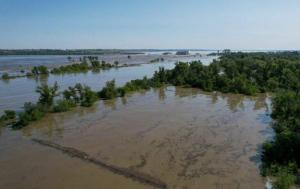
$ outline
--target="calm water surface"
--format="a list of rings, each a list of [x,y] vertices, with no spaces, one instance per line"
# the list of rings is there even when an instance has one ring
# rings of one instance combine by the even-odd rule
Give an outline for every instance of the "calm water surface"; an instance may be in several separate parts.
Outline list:
[[[95,90],[99,90],[105,85],[106,81],[110,80],[115,79],[118,86],[124,85],[128,81],[135,79],[140,79],[145,76],[152,77],[153,73],[161,67],[165,67],[166,69],[170,69],[174,67],[176,61],[166,61],[161,63],[149,64],[142,64],[138,66],[130,67],[125,67],[117,69],[112,69],[104,71],[96,72],[91,72],[76,74],[54,75],[50,74],[49,77],[31,78],[27,78],[25,77],[9,80],[8,81],[0,80],[0,115],[5,109],[20,110],[25,102],[36,102],[38,99],[38,95],[35,91],[37,86],[43,84],[47,84],[52,85],[57,81],[59,85],[61,90],[63,90],[70,86],[74,86],[76,83],[80,83],[85,84],[89,86]],[[196,59],[200,59],[204,64],[208,64],[217,57],[196,57]],[[186,59],[187,61],[194,60],[194,57],[189,57],[191,58]],[[56,60],[55,59],[50,61],[52,62]]]
[[[70,86],[74,86],[76,83],[80,83],[85,84],[89,86],[95,90],[99,90],[105,85],[106,81],[110,80],[115,79],[118,86],[124,85],[128,81],[135,79],[142,78],[145,76],[151,77],[155,71],[159,69],[159,67],[164,67],[170,69],[174,67],[174,62],[164,62],[166,63],[148,64],[144,64],[139,66],[119,68],[120,69],[112,69],[105,71],[101,71],[97,73],[91,72],[76,74],[54,75],[49,75],[49,77],[36,78],[19,78],[10,80],[6,82],[2,80],[0,82],[0,111],[8,109],[19,110],[23,106],[24,102],[36,102],[38,99],[38,95],[35,91],[36,87],[42,84],[47,84],[52,85],[57,81],[59,85],[61,90],[65,89]]]

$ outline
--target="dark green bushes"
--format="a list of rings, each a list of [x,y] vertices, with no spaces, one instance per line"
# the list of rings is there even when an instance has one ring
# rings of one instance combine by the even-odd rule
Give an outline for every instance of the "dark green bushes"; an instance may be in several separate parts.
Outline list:
[[[54,99],[57,95],[58,97],[58,92],[57,94],[59,88],[57,83],[56,81],[53,87],[47,86],[49,85],[44,85],[37,87],[36,92],[38,92],[40,94],[39,101],[38,103],[43,105],[46,106],[51,107],[53,104]]]
[[[60,99],[59,101],[58,99],[53,107],[53,112],[57,112],[55,113],[62,112],[66,112],[70,110],[76,106],[76,105],[73,101],[64,99]]]
[[[72,104],[77,104],[85,107],[89,107],[91,106],[98,100],[97,93],[91,90],[90,87],[81,85],[82,84],[77,84],[73,87],[70,87],[66,90],[63,93],[64,99],[68,101],[74,103]]]
[[[115,80],[110,81],[106,82],[106,86],[100,91],[98,93],[98,97],[102,99],[112,99],[118,97],[122,97],[127,93],[136,91],[141,90],[145,90],[149,89],[154,86],[153,83],[154,83],[151,79],[147,79],[147,77],[142,78],[144,79],[140,79],[132,80],[128,82],[122,87],[116,87],[115,82]]]
[[[273,177],[274,179],[275,177],[275,181],[273,181],[273,188],[278,189],[288,189],[297,182],[297,174],[298,176],[297,166],[294,164],[296,163],[290,163],[284,166],[283,166],[276,164],[272,164],[271,166],[263,168],[262,170],[262,174],[265,176],[268,175]]]
[[[22,128],[26,126],[31,122],[36,121],[40,119],[44,116],[47,109],[41,104],[25,103],[23,109],[25,110],[19,114],[18,119],[18,120],[13,126],[14,129],[18,129]]]
[[[284,52],[282,53],[226,53],[221,57],[219,61],[215,61],[208,66],[201,65],[201,62],[196,61],[189,63],[184,63],[180,62],[176,64],[175,68],[171,70],[161,70],[155,73],[152,79],[159,82],[157,83],[165,83],[180,86],[188,86],[200,88],[206,91],[216,91],[236,93],[240,93],[248,95],[255,95],[256,93],[269,91],[274,92],[280,89],[285,89],[294,91],[298,91],[300,88],[300,53],[290,53]]]
[[[123,90],[121,89],[116,88],[115,81],[116,80],[114,80],[106,82],[106,86],[99,92],[98,93],[99,98],[106,99],[112,99],[117,97],[122,96],[125,94]]]
[[[274,175],[278,178],[277,179],[274,183],[274,189],[288,189],[293,185],[294,185],[296,180],[296,176],[294,174],[284,171],[279,171],[278,174]]]
[[[3,80],[7,80],[11,78],[10,77],[8,73],[3,73],[1,77]]]
[[[91,60],[92,69],[100,69],[101,67],[101,65],[99,61],[97,60],[93,60],[92,62]]]
[[[36,66],[32,68],[31,73],[36,76],[39,75],[48,75],[49,73],[48,68],[44,66]]]
[[[5,114],[0,117],[0,126],[9,125],[15,122],[16,118],[16,112],[11,110],[5,110],[4,113]]]
[[[87,72],[89,69],[88,63],[84,62],[83,63],[67,65],[68,66],[61,66],[57,68],[53,68],[51,71],[52,74],[57,74],[74,73]]]
[[[103,61],[100,63],[97,58],[93,57],[85,57],[81,63],[71,64],[72,65],[61,66],[57,68],[53,68],[51,71],[52,74],[58,74],[75,73],[79,73],[86,72],[90,70],[94,70],[107,69],[114,67],[114,65],[107,63],[104,61]],[[88,61],[90,62],[90,67],[88,62]]]
[[[40,95],[38,103],[36,104],[28,102],[24,104],[24,105],[23,109],[25,110],[18,115],[18,120],[13,126],[13,128],[18,129],[26,126],[31,122],[36,121],[40,119],[48,112],[52,109],[53,103],[55,97],[59,95],[57,93],[58,89],[58,86],[56,82],[53,86],[44,85],[37,87],[36,93],[37,91]]]
[[[88,107],[92,106],[98,99],[96,92],[92,91],[88,86],[82,86],[81,84],[77,84],[73,87],[69,87],[69,89],[63,92],[63,98],[58,100],[54,102],[55,97],[59,96],[57,83],[55,83],[54,86],[43,85],[38,87],[36,91],[40,94],[39,100],[37,104],[31,103],[25,103],[23,108],[23,112],[19,113],[16,121],[13,125],[13,129],[18,129],[22,128],[26,126],[31,122],[37,121],[43,117],[46,113],[53,112],[63,112],[68,111],[77,105]],[[7,111],[1,118],[0,122],[3,123],[8,120],[12,120],[13,112]]]
[[[98,99],[98,97],[96,93],[97,92],[92,91],[89,86],[84,86],[82,91],[80,95],[80,99],[81,99],[80,105],[84,107],[89,107],[93,105]]]
[[[263,146],[262,163],[262,173],[265,175],[270,175],[278,177],[275,183],[275,188],[283,189],[288,188],[299,178],[300,156],[300,96],[298,92],[290,91],[281,91],[276,94],[272,101],[273,110],[272,113],[273,123],[273,127],[276,133],[275,138],[271,141],[267,141]]]
[[[132,81],[128,82],[121,88],[124,92],[125,95],[126,93],[140,90],[145,90],[150,89],[151,86],[152,88],[152,84],[151,80],[147,79],[147,77],[145,77],[142,79],[130,80]]]
[[[26,126],[31,122],[36,121],[42,118],[45,114],[45,113],[50,112],[53,106],[54,98],[58,95],[57,90],[58,92],[58,86],[56,82],[53,86],[44,85],[37,87],[36,93],[37,91],[40,95],[38,103],[34,104],[29,102],[25,103],[23,108],[24,110],[23,112],[19,113],[18,118],[18,120],[13,126],[14,129],[18,129]]]

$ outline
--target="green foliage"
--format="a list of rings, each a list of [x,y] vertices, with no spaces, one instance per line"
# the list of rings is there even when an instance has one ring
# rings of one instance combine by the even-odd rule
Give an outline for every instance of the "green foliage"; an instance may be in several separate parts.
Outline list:
[[[82,106],[88,107],[93,105],[98,99],[96,92],[94,92],[89,88],[91,87],[80,85],[82,84],[77,84],[73,87],[70,87],[66,90],[63,93],[64,99],[66,99],[68,101],[73,103],[74,104],[78,104]]]
[[[136,91],[141,90],[146,90],[153,86],[153,83],[151,79],[147,79],[147,77],[142,78],[144,79],[140,79],[132,80],[128,82],[122,87],[117,88],[115,84],[115,80],[110,81],[106,82],[106,86],[99,92],[98,93],[99,98],[104,99],[112,99],[117,97],[121,97],[125,95],[127,93]]]
[[[95,60],[91,61],[92,68],[95,69],[100,69],[101,67],[100,62],[98,60]]]
[[[268,53],[234,53],[228,52],[223,54],[220,60],[214,62],[207,66],[202,65],[198,60],[190,63],[185,63],[181,62],[177,63],[174,69],[165,71],[166,70],[161,70],[155,73],[152,80],[158,84],[166,83],[178,86],[190,86],[200,88],[206,91],[218,91],[236,93],[240,93],[248,95],[255,95],[256,93],[269,91],[273,92],[282,89],[295,91],[299,91],[300,87],[300,54],[296,52]]]
[[[100,68],[104,69],[108,69],[113,67],[115,66],[109,63],[107,63],[104,61],[101,62],[101,67]]]
[[[275,181],[273,181],[273,188],[278,189],[288,189],[296,182],[297,178],[297,165],[294,163],[290,163],[285,166],[282,166],[277,164],[273,164],[263,169],[262,172],[264,176],[269,175],[271,175],[273,178],[274,176]]]
[[[80,84],[76,84],[74,87],[70,87],[66,90],[63,93],[63,95],[65,99],[73,102],[76,104],[80,103],[81,98],[80,96],[82,89],[82,85]]]
[[[155,72],[151,80],[152,80],[152,86],[155,87],[159,87],[163,84],[167,83],[168,81],[168,79],[170,76],[169,77],[170,71],[165,70],[163,67],[160,67],[158,71],[155,71]]]
[[[24,104],[24,111],[19,114],[19,118],[18,120],[13,126],[14,129],[18,129],[22,128],[26,126],[31,122],[36,121],[42,118],[44,115],[46,111],[44,106],[40,104],[34,104],[29,102]]]
[[[80,95],[81,95],[81,101],[80,105],[85,107],[89,107],[93,105],[98,99],[98,98],[97,94],[90,89],[90,87],[86,86],[84,86],[82,91]]]
[[[276,163],[281,165],[285,165],[292,161],[297,163],[297,166],[300,166],[300,116],[300,95],[297,93],[289,91],[285,91],[277,94],[273,99],[273,108],[272,117],[274,121],[273,126],[275,130],[276,134],[274,141],[269,142],[264,145],[263,160],[265,164],[269,164]]]
[[[47,68],[48,67],[42,66],[36,66],[32,68],[31,73],[36,76],[39,75],[48,75],[49,73],[49,72]]]
[[[16,112],[12,110],[5,110],[4,113],[5,119],[9,120],[17,118],[16,117]]]
[[[294,185],[296,180],[296,176],[293,175],[293,174],[283,171],[284,172],[279,172],[278,175],[276,175],[277,178],[275,182],[274,183],[274,189],[288,189],[293,185]]]
[[[264,143],[263,147],[262,162],[263,160],[262,170],[263,174],[268,175],[272,175],[278,177],[275,183],[275,188],[289,188],[294,182],[298,174],[298,170],[300,166],[300,99],[300,95],[298,92],[290,91],[280,91],[273,97],[272,102],[272,106],[273,108],[272,113],[273,123],[273,127],[276,133],[275,137],[272,141],[268,141]]]
[[[66,112],[70,110],[77,105],[72,101],[64,99],[60,99],[59,101],[58,99],[53,107],[53,112]]]
[[[10,79],[10,77],[8,73],[3,73],[1,78],[4,80],[6,80]]]
[[[61,66],[57,68],[53,68],[51,71],[52,74],[57,74],[74,73],[87,72],[89,69],[88,63],[84,62],[83,63],[79,63],[63,66]]]
[[[142,78],[144,79],[140,79],[132,80],[126,83],[122,89],[125,93],[141,90],[145,90],[150,89],[151,85],[151,80],[147,79],[147,77]]]
[[[37,87],[36,92],[38,92],[40,95],[39,99],[39,103],[46,106],[51,107],[53,103],[54,97],[58,96],[57,91],[58,93],[58,87],[59,89],[57,82],[55,82],[54,86],[51,87],[47,85],[44,85]]]
[[[107,63],[104,61],[103,61],[100,63],[97,56],[84,56],[83,58],[79,58],[83,61],[81,63],[77,63],[69,65],[63,66],[61,66],[57,68],[53,68],[51,71],[52,74],[58,74],[75,73],[79,73],[86,72],[90,70],[94,70],[107,69],[114,67],[114,65]],[[89,66],[89,62],[90,64],[92,66]]]
[[[106,86],[99,92],[98,93],[99,98],[106,99],[112,99],[117,97],[122,95],[119,95],[119,91],[116,87],[115,82],[115,80],[111,80],[113,81],[108,81],[106,82]]]
[[[16,112],[11,110],[5,110],[4,113],[5,114],[0,117],[0,126],[9,125],[15,122],[16,118]]]

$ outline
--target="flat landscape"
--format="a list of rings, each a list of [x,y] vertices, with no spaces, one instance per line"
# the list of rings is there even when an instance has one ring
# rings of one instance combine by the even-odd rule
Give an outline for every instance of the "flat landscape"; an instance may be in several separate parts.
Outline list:
[[[97,0],[74,1],[58,0],[45,1],[31,0],[0,0],[0,189],[293,189],[300,189],[300,49],[299,0],[253,0],[249,1],[165,0],[115,0],[111,1]]]
[[[268,96],[262,95],[253,98],[240,95],[227,95],[216,93],[204,93],[197,89],[191,89],[168,87],[133,94],[125,98],[102,102],[91,108],[79,108],[67,113],[50,115],[19,132],[13,133],[7,129],[3,129],[0,137],[1,151],[0,160],[2,164],[0,173],[1,179],[1,188],[16,188],[20,187],[33,188],[81,188],[85,186],[89,188],[142,188],[154,188],[151,186],[111,172],[105,168],[71,156],[56,149],[38,144],[32,141],[32,137],[48,141],[52,141],[63,146],[71,147],[86,153],[92,157],[112,165],[135,171],[142,174],[146,174],[163,182],[171,189],[188,188],[264,188],[265,180],[259,175],[259,152],[262,142],[273,135],[272,130],[269,126],[270,118],[267,110],[270,102]],[[20,164],[26,158],[26,162]]]

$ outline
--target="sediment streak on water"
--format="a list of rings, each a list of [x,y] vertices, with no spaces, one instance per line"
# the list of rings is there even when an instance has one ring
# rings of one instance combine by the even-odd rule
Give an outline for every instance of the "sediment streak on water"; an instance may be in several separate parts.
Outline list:
[[[158,179],[152,177],[152,176],[132,170],[115,166],[94,158],[90,156],[86,153],[81,151],[74,148],[62,146],[58,144],[54,143],[50,141],[33,138],[32,141],[41,145],[49,147],[60,151],[66,154],[71,157],[75,157],[87,162],[89,162],[96,165],[106,169],[114,173],[139,182],[145,184],[150,185],[157,188],[163,189],[167,189],[167,185],[163,182]]]

